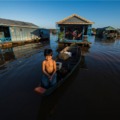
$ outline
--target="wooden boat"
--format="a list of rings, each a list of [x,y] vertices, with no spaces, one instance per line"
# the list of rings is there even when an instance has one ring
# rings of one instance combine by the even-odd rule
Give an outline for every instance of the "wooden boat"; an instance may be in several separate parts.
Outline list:
[[[62,63],[62,66],[60,70],[57,70],[57,83],[53,86],[47,89],[46,89],[41,86],[39,86],[34,89],[36,92],[46,96],[46,95],[50,95],[53,91],[63,84],[66,79],[67,81],[67,79],[73,72],[77,67],[79,65],[81,58],[81,54],[80,47],[76,46],[69,46],[71,47],[66,47],[61,51],[60,51],[58,56],[57,57],[56,63],[57,62],[58,64],[58,62]],[[72,53],[72,56],[68,58],[66,57],[63,58],[66,60],[64,60],[60,58],[61,54],[64,54],[66,51]]]

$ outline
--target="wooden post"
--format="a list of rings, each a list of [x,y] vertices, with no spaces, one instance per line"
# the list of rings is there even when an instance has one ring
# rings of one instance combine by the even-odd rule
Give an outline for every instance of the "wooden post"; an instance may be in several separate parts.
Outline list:
[[[85,27],[86,26],[83,26],[82,35],[82,41],[84,38],[84,33],[85,29],[84,31]]]

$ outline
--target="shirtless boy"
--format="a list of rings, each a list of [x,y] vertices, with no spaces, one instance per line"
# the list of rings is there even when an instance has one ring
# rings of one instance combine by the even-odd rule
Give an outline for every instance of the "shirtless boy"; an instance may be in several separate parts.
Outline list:
[[[52,58],[53,51],[50,49],[45,49],[44,52],[45,59],[42,63],[42,67],[43,75],[41,83],[43,87],[48,88],[52,86],[56,83],[56,63]]]

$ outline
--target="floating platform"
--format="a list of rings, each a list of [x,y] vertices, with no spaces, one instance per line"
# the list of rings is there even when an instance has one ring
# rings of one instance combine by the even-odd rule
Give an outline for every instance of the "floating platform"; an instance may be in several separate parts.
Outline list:
[[[6,48],[11,48],[12,46],[12,42],[7,42],[0,44],[1,48],[5,49]]]
[[[20,46],[27,44],[36,43],[45,43],[50,40],[46,38],[44,39],[45,38],[41,39],[30,40],[24,41],[15,41],[5,42],[1,42],[0,44],[0,48],[3,49],[15,47]]]
[[[12,47],[21,46],[21,45],[25,45],[25,42],[23,41],[14,41],[16,42],[12,42]]]
[[[83,46],[88,46],[89,48],[90,44],[93,44],[91,42],[82,40],[63,40],[65,41],[60,41],[57,43],[61,44],[65,44],[69,45],[75,43],[73,44],[77,44]]]

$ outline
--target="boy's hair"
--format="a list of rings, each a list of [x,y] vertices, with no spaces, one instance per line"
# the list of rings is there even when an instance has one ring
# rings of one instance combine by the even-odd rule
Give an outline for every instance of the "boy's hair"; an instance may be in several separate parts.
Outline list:
[[[45,49],[44,52],[44,56],[49,56],[47,55],[52,56],[53,53],[52,49]]]

